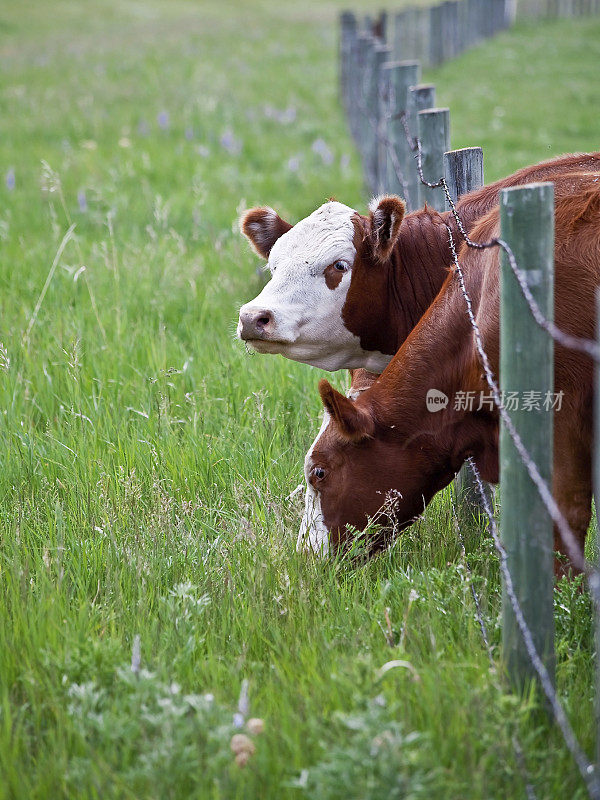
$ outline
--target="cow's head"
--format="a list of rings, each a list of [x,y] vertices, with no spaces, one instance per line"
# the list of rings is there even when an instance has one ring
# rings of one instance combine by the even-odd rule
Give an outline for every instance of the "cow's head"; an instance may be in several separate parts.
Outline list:
[[[386,542],[389,532],[398,532],[412,523],[422,512],[433,495],[451,480],[454,473],[424,441],[423,437],[413,437],[382,421],[377,404],[372,403],[369,391],[359,397],[346,397],[333,389],[327,381],[320,381],[319,388],[325,411],[322,427],[305,459],[306,496],[304,513],[297,544],[297,551],[312,551],[321,555],[343,547],[351,535],[351,530],[362,531],[371,521],[380,526],[375,541],[368,542],[369,547],[375,549]]]
[[[282,220],[272,208],[255,208],[245,213],[241,220],[241,229],[259,255],[267,260],[272,277],[261,293],[252,301],[241,308],[237,335],[260,353],[275,353],[328,370],[362,367],[381,373],[396,350],[392,347],[383,352],[362,337],[360,325],[348,323],[348,308],[360,306],[360,313],[375,319],[379,328],[387,292],[382,267],[389,259],[397,240],[405,209],[405,203],[394,195],[372,200],[369,217],[361,216],[351,208],[336,201],[327,202],[307,217],[293,226]]]

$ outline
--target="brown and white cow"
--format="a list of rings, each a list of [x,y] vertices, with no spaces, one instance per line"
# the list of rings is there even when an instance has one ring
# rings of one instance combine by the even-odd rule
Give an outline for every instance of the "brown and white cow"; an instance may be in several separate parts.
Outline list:
[[[480,410],[458,410],[452,400],[460,391],[489,394],[457,276],[450,272],[439,295],[381,376],[370,386],[363,373],[359,376],[364,390],[353,400],[342,395],[323,380],[318,386],[326,412],[323,426],[305,461],[307,487],[306,506],[298,547],[323,552],[341,545],[348,536],[348,525],[362,531],[372,518],[397,531],[411,524],[435,494],[450,482],[467,457],[473,457],[485,481],[498,481],[498,412],[485,403]],[[554,496],[582,548],[590,519],[592,490],[591,480],[593,365],[587,355],[555,346],[555,391],[564,393],[561,407],[554,417]],[[600,284],[600,178],[588,175],[578,195],[564,197],[555,204],[555,319],[560,328],[574,335],[593,338],[595,326],[594,291]],[[499,298],[497,249],[478,251],[462,247],[461,264],[484,346],[496,377],[499,371]],[[499,214],[495,208],[474,228],[474,238],[486,241],[499,235]],[[444,409],[431,414],[425,399],[432,388],[451,399]],[[572,179],[555,177],[556,194],[561,195],[561,182]],[[555,550],[565,553],[561,542],[555,537]],[[393,503],[383,503],[392,492]]]
[[[452,215],[425,209],[405,215],[404,203],[394,196],[372,200],[368,217],[341,203],[330,201],[293,226],[281,219],[272,208],[253,208],[241,218],[241,228],[259,255],[267,259],[272,278],[258,296],[241,308],[237,335],[258,352],[275,353],[328,370],[362,368],[381,373],[440,290],[450,265],[447,225],[457,240],[461,240]],[[551,179],[557,174],[600,171],[600,153],[565,156],[520,170],[509,177],[464,196],[457,207],[468,230],[497,203],[498,193],[504,187]],[[568,194],[577,190],[578,177],[571,184],[563,183],[561,190]]]

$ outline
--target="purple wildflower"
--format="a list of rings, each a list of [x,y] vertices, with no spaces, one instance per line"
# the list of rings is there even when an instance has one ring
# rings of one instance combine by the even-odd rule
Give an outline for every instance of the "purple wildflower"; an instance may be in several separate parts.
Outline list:
[[[221,135],[220,142],[221,146],[229,153],[233,155],[239,155],[242,148],[242,144],[240,140],[235,137],[232,130],[229,128]]]
[[[15,188],[16,182],[15,176],[15,172],[13,168],[10,168],[6,175],[6,185],[9,191],[11,191]]]
[[[315,153],[320,156],[322,160],[325,165],[330,165],[333,163],[334,157],[333,153],[326,143],[322,138],[319,138],[314,141],[311,149]]]

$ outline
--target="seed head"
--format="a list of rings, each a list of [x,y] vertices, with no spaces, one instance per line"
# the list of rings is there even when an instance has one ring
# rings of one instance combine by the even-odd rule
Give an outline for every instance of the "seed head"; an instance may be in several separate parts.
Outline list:
[[[246,724],[246,728],[249,733],[253,735],[260,735],[264,730],[264,720],[260,718],[250,718]]]
[[[231,751],[237,755],[241,753],[247,753],[249,756],[255,753],[255,746],[251,739],[246,734],[233,734],[230,744]]]

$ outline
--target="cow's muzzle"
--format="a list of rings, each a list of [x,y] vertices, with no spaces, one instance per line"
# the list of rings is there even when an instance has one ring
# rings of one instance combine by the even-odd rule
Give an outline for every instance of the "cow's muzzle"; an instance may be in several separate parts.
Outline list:
[[[238,327],[237,331],[239,338],[245,341],[269,339],[272,335],[274,326],[274,316],[271,311],[254,307],[243,307],[240,311]]]

